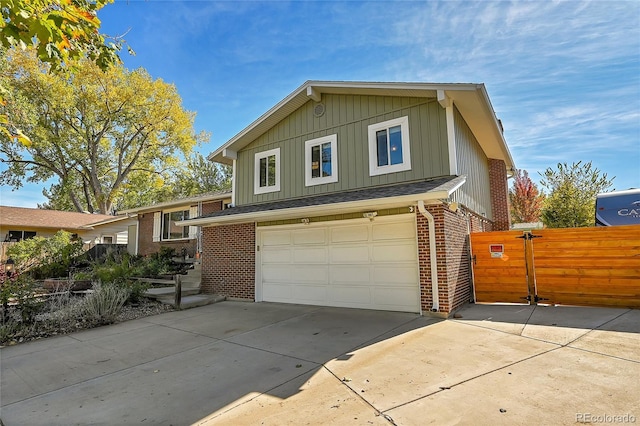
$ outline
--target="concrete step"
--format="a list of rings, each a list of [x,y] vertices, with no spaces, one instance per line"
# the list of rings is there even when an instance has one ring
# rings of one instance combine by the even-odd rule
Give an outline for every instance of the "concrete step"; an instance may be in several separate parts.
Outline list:
[[[226,300],[226,296],[211,294],[196,294],[198,295],[182,296],[181,302],[180,309],[187,309],[202,306],[219,302]],[[174,297],[165,297],[157,299],[165,304],[174,305]]]

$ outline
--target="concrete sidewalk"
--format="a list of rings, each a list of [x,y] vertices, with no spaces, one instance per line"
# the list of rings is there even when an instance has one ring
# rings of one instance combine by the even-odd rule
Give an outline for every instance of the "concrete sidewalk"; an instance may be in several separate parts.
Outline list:
[[[402,313],[262,303],[223,302],[218,304],[155,316],[69,335],[0,349],[2,419],[5,425],[132,424],[395,424],[400,425],[451,424],[553,424],[640,422],[640,311],[620,309],[471,305],[460,312],[460,319],[438,320]]]

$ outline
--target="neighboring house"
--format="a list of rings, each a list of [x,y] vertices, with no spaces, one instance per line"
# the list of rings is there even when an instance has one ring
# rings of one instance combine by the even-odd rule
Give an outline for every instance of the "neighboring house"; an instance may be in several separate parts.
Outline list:
[[[128,244],[128,226],[136,221],[125,215],[117,216],[50,210],[5,206],[0,206],[0,234],[3,242],[16,242],[37,236],[50,237],[60,230],[64,230],[78,235],[85,244]]]
[[[199,226],[177,226],[175,222],[209,214],[218,211],[222,211],[231,201],[231,191],[223,191],[215,193],[206,194],[121,211],[122,214],[137,215],[137,223],[129,228],[129,239],[136,244],[130,250],[135,253],[142,255],[148,255],[159,251],[161,247],[173,247],[178,255],[183,253],[192,258],[201,254],[202,245],[201,230]]]
[[[209,156],[212,161],[233,166],[233,207],[175,224],[203,226],[202,290],[238,299],[414,312],[447,315],[473,298],[468,232],[510,229],[506,179],[515,166],[503,137],[501,122],[496,117],[483,84],[376,83],[308,81]]]

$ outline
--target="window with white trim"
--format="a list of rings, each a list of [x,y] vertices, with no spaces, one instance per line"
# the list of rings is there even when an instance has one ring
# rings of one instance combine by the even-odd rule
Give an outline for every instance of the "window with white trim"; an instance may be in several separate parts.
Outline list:
[[[372,176],[396,172],[410,170],[411,168],[409,135],[408,122],[408,116],[379,123],[368,126],[369,166],[369,174]]]
[[[255,154],[254,183],[254,193],[259,194],[280,191],[280,148],[269,150]]]
[[[306,141],[305,144],[305,186],[309,186],[336,182],[338,181],[337,164],[337,134],[331,135]]]

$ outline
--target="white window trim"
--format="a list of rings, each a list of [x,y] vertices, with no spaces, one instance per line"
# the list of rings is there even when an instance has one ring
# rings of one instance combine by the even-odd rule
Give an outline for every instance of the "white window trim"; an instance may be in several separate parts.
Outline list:
[[[305,141],[305,187],[322,184],[333,183],[338,181],[338,170],[337,163],[338,165],[337,144],[337,134],[334,134]],[[324,177],[312,177],[312,170],[311,166],[312,154],[312,147],[327,143],[327,142],[331,143],[331,175]]]
[[[276,148],[271,150],[256,153],[254,159],[254,195],[281,191],[280,190],[280,148]],[[266,158],[275,154],[275,160],[276,164],[275,171],[275,185],[272,186],[260,187],[260,161],[262,158]]]
[[[179,211],[188,211],[191,216],[191,206],[183,206],[164,210],[160,211],[160,228],[159,241],[185,241],[191,239],[190,236],[178,238],[170,238],[164,239],[164,214],[171,213]]]
[[[402,171],[411,170],[410,141],[409,137],[408,116],[373,124],[368,126],[369,167],[369,175],[374,176]],[[401,126],[403,158],[403,162],[395,165],[378,166],[377,153],[376,132],[385,129],[399,125]]]

